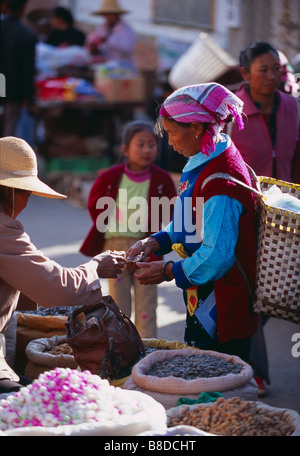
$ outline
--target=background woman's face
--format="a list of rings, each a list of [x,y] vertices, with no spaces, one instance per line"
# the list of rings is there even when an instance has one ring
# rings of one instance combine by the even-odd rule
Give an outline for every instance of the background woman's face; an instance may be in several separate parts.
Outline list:
[[[243,78],[249,82],[250,86],[251,93],[254,95],[271,95],[278,89],[282,76],[282,72],[278,56],[274,52],[270,51],[264,54],[263,54],[258,57],[251,63],[249,71],[244,68],[243,71]]]

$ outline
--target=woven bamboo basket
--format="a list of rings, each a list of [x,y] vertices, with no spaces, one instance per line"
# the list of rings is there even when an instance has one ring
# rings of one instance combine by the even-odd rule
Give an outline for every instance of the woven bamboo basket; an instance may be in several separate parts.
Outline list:
[[[228,179],[246,188],[255,194],[258,201],[258,223],[255,295],[253,301],[254,311],[267,315],[300,324],[300,214],[290,211],[277,208],[267,205],[263,192],[275,184],[283,192],[288,193],[300,199],[300,185],[262,176],[256,176],[255,172],[248,166],[254,188],[252,188],[229,175],[224,173],[217,173],[209,176],[202,185],[202,189],[210,179],[221,178]]]
[[[300,214],[293,212],[268,206],[263,198],[259,198],[259,218],[257,252],[256,277],[256,285],[254,307],[256,311],[278,318],[284,319],[296,323],[300,323]],[[261,191],[265,191],[274,185],[280,188],[282,192],[287,192],[300,199],[300,185],[290,183],[266,177],[258,177]]]

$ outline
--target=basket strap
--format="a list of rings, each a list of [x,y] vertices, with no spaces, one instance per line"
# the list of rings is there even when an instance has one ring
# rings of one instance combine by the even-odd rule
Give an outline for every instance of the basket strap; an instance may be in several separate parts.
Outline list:
[[[235,178],[229,174],[225,173],[214,173],[206,178],[203,182],[201,187],[201,191],[202,191],[205,185],[209,182],[214,179],[218,179],[219,178],[229,180],[245,188],[254,193],[259,197],[263,197],[263,194],[260,188],[258,179],[256,182],[256,187],[257,185],[258,189],[256,189],[250,186]]]
[[[263,197],[263,194],[260,188],[260,184],[258,178],[253,170],[250,166],[246,164],[247,167],[252,180],[256,184],[257,190],[251,187],[230,175],[226,173],[215,173],[209,176],[204,180],[202,184],[201,191],[208,182],[214,179],[219,178],[229,180],[245,188],[254,193],[259,197]],[[249,281],[237,257],[235,257],[235,263],[239,270],[247,286],[250,300],[250,305],[252,311],[255,299],[255,295],[252,289]]]

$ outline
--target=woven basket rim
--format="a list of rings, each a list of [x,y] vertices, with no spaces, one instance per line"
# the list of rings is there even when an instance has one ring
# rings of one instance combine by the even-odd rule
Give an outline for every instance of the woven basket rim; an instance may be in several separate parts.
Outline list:
[[[285,209],[280,208],[273,206],[269,206],[263,198],[260,198],[259,201],[262,206],[269,212],[273,214],[277,214],[281,216],[289,217],[290,219],[294,219],[300,222],[300,213]],[[260,184],[265,183],[272,185],[278,185],[282,188],[291,189],[296,190],[297,194],[299,191],[299,198],[300,196],[300,185],[277,179],[269,177],[263,176],[259,176],[258,179]]]
[[[273,185],[277,185],[278,184],[282,186],[282,187],[291,188],[299,191],[300,193],[300,184],[293,183],[278,179],[265,176],[258,176],[258,179],[261,184],[261,182],[265,183],[269,183]]]
[[[277,214],[281,216],[290,217],[288,218],[295,219],[296,221],[300,221],[300,213],[292,211],[286,209],[278,208],[277,207],[268,205],[262,198],[260,201],[260,202],[262,206],[266,209],[267,209],[268,213]]]

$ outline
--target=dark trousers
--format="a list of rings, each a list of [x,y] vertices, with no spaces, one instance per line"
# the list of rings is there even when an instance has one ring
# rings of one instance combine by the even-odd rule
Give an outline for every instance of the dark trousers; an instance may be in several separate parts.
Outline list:
[[[206,350],[210,350],[231,355],[237,356],[243,360],[244,362],[249,363],[250,352],[251,342],[251,336],[243,339],[232,339],[230,342],[222,343],[217,340],[211,344],[207,346],[200,348]]]

